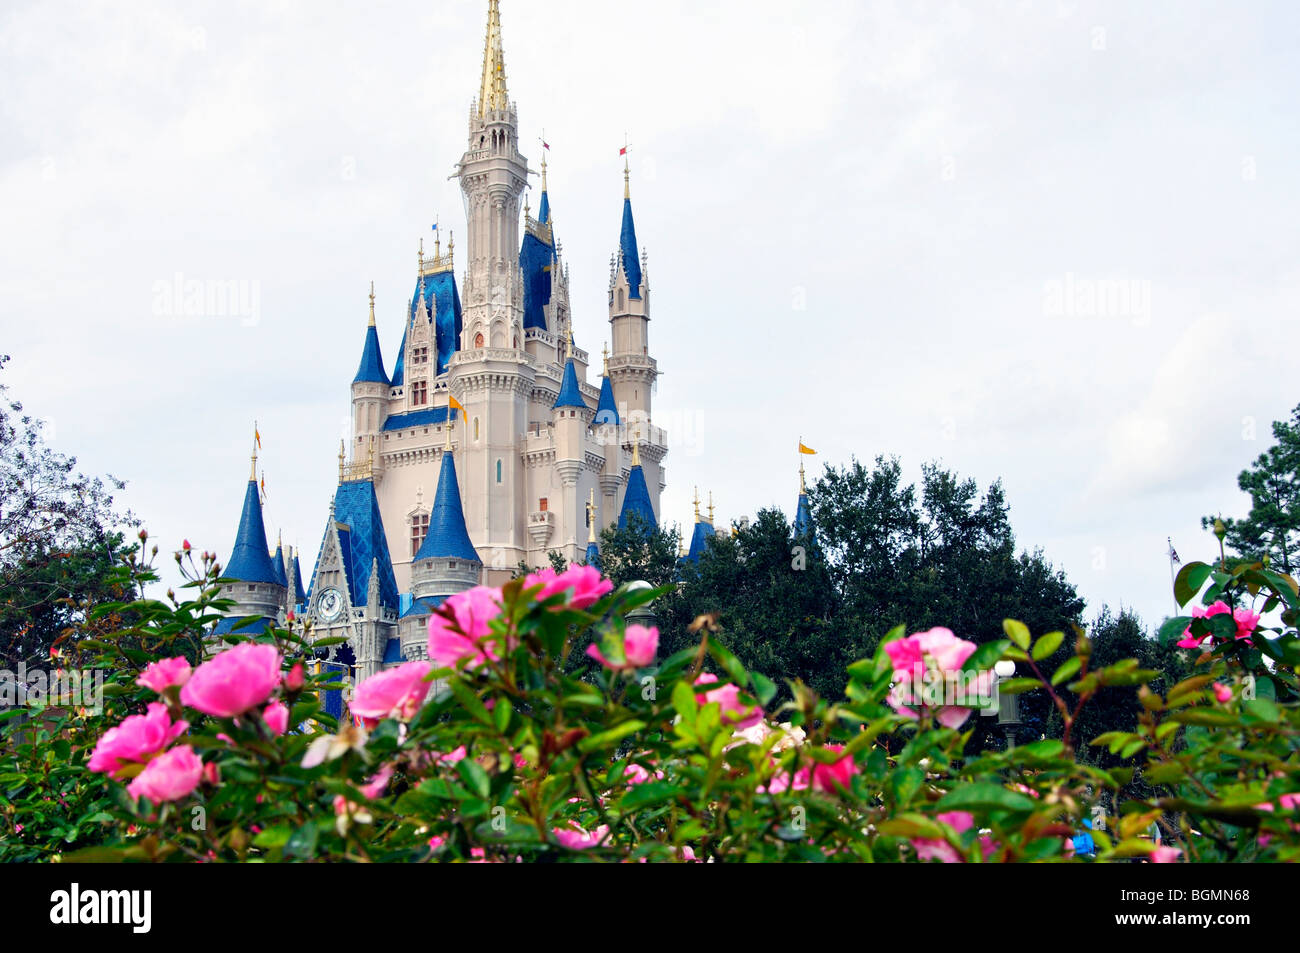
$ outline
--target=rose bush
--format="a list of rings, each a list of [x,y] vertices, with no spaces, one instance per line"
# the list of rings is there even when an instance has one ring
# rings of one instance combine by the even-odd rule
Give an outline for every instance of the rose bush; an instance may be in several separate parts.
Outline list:
[[[6,714],[0,725],[0,858],[144,860],[600,861],[1079,862],[1070,840],[1089,821],[1100,861],[1295,860],[1300,857],[1300,712],[1297,708],[1297,585],[1266,566],[1189,565],[1175,587],[1181,603],[1200,608],[1165,624],[1163,639],[1194,639],[1201,672],[1157,694],[1134,659],[1093,670],[1087,634],[1073,633],[1074,654],[1052,672],[1040,669],[1068,638],[1006,621],[1002,638],[980,644],[943,629],[890,632],[873,656],[851,664],[846,698],[827,700],[795,681],[790,704],[777,706],[775,676],[746,670],[731,653],[715,617],[696,619],[693,647],[660,659],[656,629],[626,620],[658,593],[612,587],[589,567],[533,573],[498,588],[480,586],[448,599],[430,621],[426,661],[409,661],[357,684],[341,725],[325,713],[316,653],[329,645],[298,620],[264,632],[251,626],[217,640],[209,635],[223,608],[214,559],[182,551],[190,599],[127,599],[154,571],[134,561],[123,570],[122,602],[91,615],[62,663],[110,670],[102,713],[65,705]],[[1060,713],[1063,733],[1009,750],[979,751],[968,746],[976,700],[933,687],[958,683],[985,694],[1000,658],[1019,669],[999,690],[1043,692]],[[1100,769],[1075,758],[1079,714],[1102,688],[1133,690],[1139,727],[1092,740],[1125,759],[1119,768]],[[1145,836],[1154,823],[1163,831],[1161,846]]]

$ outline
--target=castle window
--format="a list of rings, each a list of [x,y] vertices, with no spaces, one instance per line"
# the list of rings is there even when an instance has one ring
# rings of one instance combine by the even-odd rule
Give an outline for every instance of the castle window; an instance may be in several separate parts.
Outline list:
[[[426,345],[413,348],[412,357],[412,364],[423,364],[428,362],[429,356],[429,349]]]
[[[479,439],[479,418],[474,418],[473,426],[474,440],[477,442]]]
[[[539,511],[544,512],[548,512],[548,498],[539,498]]]
[[[427,394],[427,381],[416,381],[412,383],[412,404],[418,406],[427,404],[428,395]]]
[[[458,564],[454,561],[448,561],[448,569],[456,569]]]
[[[482,348],[484,345],[484,335],[480,332],[476,334],[474,340],[474,348]]]
[[[498,484],[502,483],[502,462],[499,458],[496,462],[496,481]]]
[[[429,513],[415,513],[411,520],[411,553],[413,557],[417,554],[427,536],[429,523]]]
[[[624,307],[624,291],[620,288],[617,295],[618,299],[617,306],[621,311]]]

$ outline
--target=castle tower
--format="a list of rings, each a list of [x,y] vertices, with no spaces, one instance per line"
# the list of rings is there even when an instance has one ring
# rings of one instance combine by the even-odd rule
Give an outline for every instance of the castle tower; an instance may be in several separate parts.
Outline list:
[[[578,530],[586,521],[580,518],[578,490],[579,479],[586,465],[587,433],[593,414],[583,398],[579,386],[573,357],[572,338],[570,334],[561,389],[552,407],[555,450],[555,470],[563,491],[561,495],[565,505],[560,514],[560,540],[566,546],[577,551],[579,539]]]
[[[427,631],[429,615],[449,596],[477,585],[483,566],[467,531],[451,442],[449,435],[442,453],[438,483],[427,534],[412,563],[412,605],[402,614],[401,627],[402,653],[408,661],[427,658]]]
[[[286,597],[285,584],[281,581],[282,571],[278,575],[268,548],[256,475],[256,452],[252,456],[252,466],[235,541],[230,558],[220,575],[238,581],[222,587],[221,596],[235,600],[235,605],[217,625],[214,634],[224,635],[236,630],[250,634],[258,630],[258,626],[243,628],[238,624],[247,617],[264,616],[270,624],[278,624],[282,619],[282,610]]]
[[[634,432],[631,436],[632,461],[618,523],[620,529],[625,529],[630,525],[637,525],[648,530],[653,530],[657,525],[655,514],[639,454],[640,434]]]
[[[658,375],[657,362],[649,356],[648,327],[650,316],[650,291],[643,253],[638,250],[630,196],[630,174],[625,156],[625,186],[621,229],[618,249],[612,260],[608,302],[613,348],[608,364],[614,399],[627,434],[639,433],[643,442],[638,452],[647,459],[647,491],[656,503],[666,482],[661,463],[667,451],[664,435],[651,426],[652,390]]]
[[[369,318],[360,363],[351,387],[353,418],[354,453],[358,453],[381,432],[387,416],[388,399],[391,383],[385,370],[376,327],[374,305],[375,299],[373,282],[371,282],[369,301]]]
[[[518,149],[517,113],[507,94],[498,1],[490,0],[480,92],[470,111],[468,147],[460,162],[459,174],[466,210],[468,257],[464,286],[464,328],[459,350],[451,361],[447,381],[448,392],[464,407],[466,419],[462,462],[467,503],[465,515],[470,536],[488,562],[487,583],[502,583],[529,553],[524,462],[516,441],[529,428],[529,400],[537,374],[524,349],[523,286],[519,264],[520,198],[527,184],[527,161]]]
[[[598,479],[602,497],[601,513],[605,514],[606,526],[611,525],[617,515],[617,496],[622,484],[622,457],[621,422],[609,374],[609,355],[606,347],[603,357],[603,368],[600,393],[593,421],[594,434],[603,456],[604,462]]]
[[[712,510],[710,505],[710,515],[707,521],[703,519],[700,512],[698,488],[696,488],[693,500],[694,508],[694,518],[693,527],[689,549],[684,558],[692,562],[697,562],[707,548],[709,540],[715,536],[716,532],[713,525]]]
[[[804,466],[801,459],[799,474],[800,487],[797,502],[796,513],[793,525],[794,536],[798,539],[813,536],[814,529],[809,501],[806,489]]]

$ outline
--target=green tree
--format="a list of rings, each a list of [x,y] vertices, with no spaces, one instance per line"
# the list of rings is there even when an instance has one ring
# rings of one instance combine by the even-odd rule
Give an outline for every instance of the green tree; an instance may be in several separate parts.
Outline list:
[[[1251,498],[1251,507],[1247,517],[1240,519],[1223,518],[1226,529],[1225,545],[1238,554],[1253,561],[1268,556],[1276,568],[1291,575],[1300,560],[1300,404],[1292,411],[1290,420],[1273,422],[1272,430],[1276,443],[1239,474],[1237,486]],[[1217,516],[1202,517],[1203,528],[1211,528]]]

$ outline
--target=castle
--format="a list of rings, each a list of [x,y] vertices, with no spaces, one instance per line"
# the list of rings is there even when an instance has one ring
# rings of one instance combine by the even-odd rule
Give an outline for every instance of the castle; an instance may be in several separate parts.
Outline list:
[[[634,518],[654,526],[665,476],[666,432],[652,425],[652,394],[659,371],[649,347],[650,287],[646,255],[637,245],[626,159],[620,235],[611,261],[607,303],[610,337],[597,385],[588,381],[592,358],[574,343],[567,263],[553,229],[544,158],[536,218],[522,201],[531,169],[520,148],[518,112],[508,96],[498,0],[490,0],[481,78],[468,118],[468,145],[456,168],[466,206],[463,279],[457,286],[453,242],[420,253],[391,376],[386,369],[374,313],[373,285],[360,363],[351,385],[351,440],[340,452],[338,479],[313,571],[303,578],[297,553],[280,547],[269,555],[256,477],[249,479],[235,545],[222,575],[235,580],[223,593],[237,604],[216,630],[228,633],[252,616],[284,620],[290,611],[311,620],[316,637],[344,636],[329,661],[362,679],[390,664],[425,658],[428,615],[447,596],[481,583],[495,586],[509,579],[521,564],[544,566],[553,550],[572,562],[594,560],[599,530]]]

